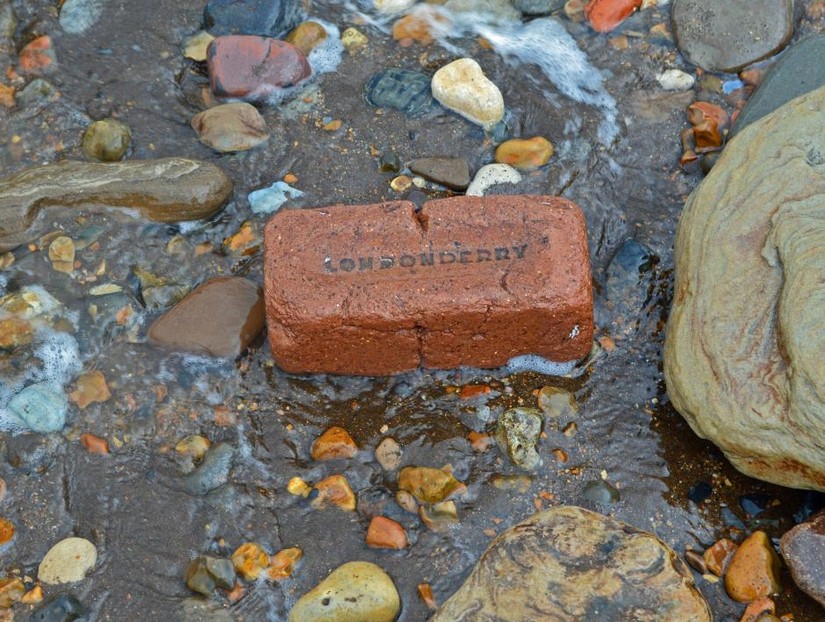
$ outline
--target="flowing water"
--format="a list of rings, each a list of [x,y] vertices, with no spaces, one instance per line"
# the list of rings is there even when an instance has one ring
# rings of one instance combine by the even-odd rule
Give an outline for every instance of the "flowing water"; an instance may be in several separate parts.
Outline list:
[[[82,159],[78,142],[89,119],[115,114],[133,129],[132,159],[184,156],[217,162],[235,180],[235,200],[212,221],[176,228],[108,214],[57,216],[51,226],[78,241],[80,268],[70,276],[53,271],[44,251],[19,248],[13,264],[0,273],[0,285],[7,293],[42,287],[54,301],[34,346],[0,358],[0,407],[21,383],[44,378],[68,387],[81,368],[103,371],[113,398],[73,413],[61,437],[4,434],[5,458],[0,465],[8,490],[0,510],[18,529],[13,545],[0,552],[5,570],[35,577],[38,564],[52,543],[71,534],[88,538],[99,547],[99,566],[89,578],[67,588],[91,610],[89,620],[283,620],[295,600],[344,561],[371,560],[387,570],[400,589],[404,622],[423,620],[430,614],[415,589],[428,581],[440,604],[462,583],[492,536],[543,508],[562,503],[584,505],[653,532],[680,553],[688,546],[701,550],[722,536],[762,528],[777,537],[794,524],[794,514],[818,502],[813,496],[751,480],[735,472],[712,445],[698,439],[668,404],[661,372],[663,333],[671,290],[673,233],[681,206],[701,174],[679,169],[679,137],[693,93],[663,93],[654,75],[684,63],[671,44],[648,36],[649,27],[668,20],[669,6],[642,11],[620,30],[628,46],[561,16],[519,23],[470,12],[431,46],[399,46],[388,33],[391,22],[363,5],[317,0],[307,4],[308,16],[323,20],[331,34],[354,25],[369,36],[369,47],[341,54],[333,45],[322,60],[327,71],[262,111],[273,136],[264,148],[220,156],[198,142],[188,122],[203,106],[204,71],[181,55],[182,42],[200,29],[204,1],[107,0],[97,23],[80,36],[60,32],[51,1],[15,2],[19,38],[52,33],[60,69],[49,78],[58,93],[42,103],[0,116],[5,146],[0,152],[3,174],[63,158]],[[499,192],[562,195],[578,203],[587,215],[600,347],[568,377],[480,370],[420,371],[389,378],[291,376],[276,369],[264,337],[236,362],[163,353],[145,343],[145,328],[161,312],[141,298],[135,271],[144,270],[187,289],[218,274],[237,274],[261,283],[261,252],[238,256],[223,252],[221,242],[248,220],[259,233],[267,216],[253,213],[246,196],[293,173],[299,180],[287,207],[372,203],[396,197],[374,154],[393,152],[404,161],[427,156],[465,157],[474,171],[492,160],[492,143],[483,131],[440,107],[417,119],[367,105],[362,91],[372,75],[390,66],[432,72],[463,54],[475,58],[504,95],[508,136],[546,136],[556,145],[556,155],[548,166]],[[258,582],[234,605],[193,596],[182,580],[184,567],[197,554],[227,555],[246,540],[260,542],[269,552],[296,545],[306,554],[294,577],[277,584]],[[535,404],[535,391],[548,384],[575,392],[579,415],[547,426],[539,448],[545,465],[526,482],[496,449],[475,454],[466,438],[469,431],[491,431],[497,416],[510,406]],[[382,471],[371,451],[387,435],[404,447],[404,464],[450,466],[469,491],[458,505],[460,525],[440,534],[394,504],[395,476]],[[188,466],[173,449],[189,433],[229,443],[238,451],[229,484],[207,496],[191,496],[183,485]],[[359,511],[317,510],[285,490],[294,475],[312,483],[332,473],[344,473],[358,496]],[[319,464],[308,456],[312,441],[329,425],[343,425],[363,449],[354,460]],[[404,552],[374,551],[364,545],[365,528],[374,513],[383,513],[406,525],[413,545]],[[648,245],[659,258],[633,277],[609,283],[606,270],[619,246],[629,237]],[[786,573],[777,609],[803,622],[821,619],[821,611],[794,587]],[[743,607],[726,597],[723,585],[696,578],[719,620],[738,620]],[[603,478],[620,490],[618,502],[599,506],[581,495],[586,484]],[[742,494],[764,494],[777,502],[754,519],[739,504]],[[110,456],[91,455],[77,440],[86,431],[110,440]],[[710,482],[714,493],[700,506],[688,500],[688,490],[698,481]],[[468,384],[488,384],[490,393],[463,401],[454,388]],[[96,296],[90,291],[103,283],[115,283],[123,291]],[[558,464],[551,450],[562,449],[570,459]],[[342,129],[328,132],[322,126],[338,118]],[[573,420],[578,428],[574,436],[561,432]]]

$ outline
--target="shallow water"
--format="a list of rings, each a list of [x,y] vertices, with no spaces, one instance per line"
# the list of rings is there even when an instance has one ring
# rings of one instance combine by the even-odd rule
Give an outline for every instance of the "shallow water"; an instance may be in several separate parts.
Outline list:
[[[473,36],[449,37],[448,45],[476,59],[504,94],[510,136],[548,136],[558,151],[551,164],[503,193],[560,194],[579,203],[586,214],[596,290],[597,336],[610,338],[572,378],[471,370],[417,372],[386,379],[285,375],[274,366],[264,338],[236,363],[164,353],[145,344],[145,329],[161,310],[144,307],[134,275],[137,267],[189,288],[217,274],[237,274],[261,283],[261,254],[235,257],[221,251],[221,242],[249,219],[260,234],[267,216],[252,213],[246,196],[293,173],[304,196],[288,200],[284,208],[397,199],[371,150],[396,153],[404,161],[436,154],[465,157],[474,171],[492,160],[492,144],[483,131],[441,108],[415,120],[393,110],[380,112],[365,103],[362,88],[375,72],[395,66],[432,73],[455,56],[441,45],[400,47],[386,34],[385,19],[366,25],[360,7],[330,1],[312,2],[308,13],[342,29],[355,25],[370,37],[369,48],[343,54],[341,65],[262,112],[273,135],[265,148],[219,156],[198,142],[188,122],[202,106],[203,69],[181,57],[181,43],[200,27],[203,1],[109,0],[97,25],[81,36],[61,33],[50,1],[17,2],[21,38],[34,31],[53,34],[60,70],[49,78],[61,95],[38,109],[26,108],[0,118],[6,145],[0,152],[3,173],[62,158],[83,159],[78,142],[89,119],[115,114],[133,129],[133,159],[183,155],[217,162],[236,181],[235,200],[211,222],[174,228],[106,214],[54,218],[53,229],[96,242],[77,252],[83,267],[71,277],[53,271],[43,250],[17,249],[15,262],[0,274],[6,291],[39,284],[60,302],[77,326],[75,333],[84,368],[103,371],[113,395],[109,401],[74,413],[62,437],[37,453],[29,437],[4,437],[7,458],[0,465],[8,490],[0,512],[18,527],[13,547],[0,552],[5,569],[35,576],[38,563],[54,541],[72,534],[88,538],[98,546],[100,565],[88,579],[67,589],[89,607],[91,620],[256,619],[283,620],[292,603],[339,564],[356,559],[372,560],[388,570],[401,592],[404,622],[427,619],[428,611],[416,593],[417,583],[429,581],[439,604],[458,588],[492,537],[485,530],[500,532],[541,508],[564,502],[597,509],[655,533],[680,553],[689,545],[700,550],[730,531],[731,515],[777,537],[790,527],[805,495],[743,477],[732,469],[713,446],[697,438],[667,403],[661,371],[663,332],[670,296],[673,234],[680,208],[701,175],[679,169],[679,137],[693,93],[662,93],[654,76],[672,65],[686,68],[671,45],[651,43],[646,31],[667,18],[669,7],[643,11],[621,27],[630,47],[621,51],[583,25],[560,18],[571,40],[558,48],[570,58],[573,40],[586,54],[587,64],[576,65],[579,88],[541,71],[560,67],[551,50],[540,63],[508,25],[483,25],[482,34],[507,55],[486,49]],[[504,408],[535,402],[534,391],[548,384],[574,391],[580,406],[574,438],[549,421],[539,449],[545,464],[525,490],[494,487],[499,476],[519,474],[495,449],[475,455],[466,439],[467,432],[488,430]],[[306,553],[295,577],[279,584],[255,583],[238,603],[227,608],[219,600],[204,605],[182,582],[188,560],[200,553],[227,555],[245,541],[259,541],[269,552],[296,545]],[[436,534],[394,505],[395,478],[383,472],[370,453],[384,436],[393,436],[404,448],[404,464],[451,466],[470,491],[459,504],[460,526]],[[173,449],[176,441],[193,432],[234,445],[239,455],[228,485],[206,497],[193,497],[184,490],[184,470]],[[293,475],[312,482],[342,472],[359,495],[358,513],[315,509],[285,491]],[[606,283],[605,269],[619,245],[629,236],[651,247],[660,261],[649,271],[617,291]],[[405,552],[375,552],[362,543],[369,518],[378,509],[407,526],[413,545]],[[352,461],[317,464],[309,458],[310,443],[330,424],[347,428],[363,450]],[[821,611],[785,578],[777,609],[803,622],[821,619]],[[744,607],[727,599],[722,585],[696,579],[719,620],[737,620]],[[585,484],[606,476],[622,497],[612,506],[597,506],[580,495]],[[759,518],[748,521],[738,499],[745,493],[766,493],[780,502]],[[12,378],[41,363],[26,349],[0,359],[2,377]],[[110,440],[111,456],[90,455],[76,439],[85,431]],[[700,507],[688,500],[687,491],[697,480],[713,483],[713,495]],[[489,383],[491,394],[461,401],[451,387]],[[105,281],[122,285],[124,292],[92,297],[89,290]],[[560,28],[555,21],[526,27],[535,33]],[[344,121],[338,132],[321,129],[328,118]],[[558,466],[551,451],[563,448],[570,460]],[[105,275],[94,273],[105,259]]]

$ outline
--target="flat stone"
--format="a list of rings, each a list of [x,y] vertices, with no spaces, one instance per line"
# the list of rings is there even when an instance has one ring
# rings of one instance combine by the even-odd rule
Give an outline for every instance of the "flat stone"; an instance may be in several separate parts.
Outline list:
[[[482,69],[474,59],[463,58],[452,62],[438,70],[433,76],[431,83],[432,95],[439,103],[474,123],[488,130],[502,120],[504,115],[504,103],[502,95],[497,86],[485,76]]]
[[[461,190],[466,189],[470,182],[469,166],[466,160],[462,158],[436,157],[414,159],[409,163],[409,167],[412,172],[429,180],[454,189]]]
[[[285,33],[300,22],[302,13],[301,0],[209,0],[204,10],[204,25],[214,36],[235,34],[242,35],[256,35],[276,37]]]
[[[382,71],[376,74],[370,79],[365,88],[366,99],[372,106],[397,109],[413,117],[420,116],[431,109],[434,102],[431,90],[431,78],[422,73],[401,69],[393,68]]]
[[[69,537],[57,543],[49,549],[39,566],[37,577],[40,582],[47,584],[58,584],[78,582],[85,578],[86,574],[93,569],[97,561],[97,551],[95,545],[83,538]]]
[[[680,50],[690,62],[708,71],[735,72],[750,64],[773,55],[785,46],[793,34],[793,0],[727,0],[723,3],[716,0],[674,0],[672,11],[673,32]]]
[[[795,582],[798,587],[825,607],[825,513],[820,513],[808,521],[796,526],[782,536],[780,548],[783,557],[790,570]]]
[[[825,137],[821,130],[825,122],[825,87],[793,100],[745,128],[727,146],[711,172],[689,198],[682,212],[676,235],[674,297],[666,335],[664,369],[670,400],[698,435],[717,444],[736,468],[751,476],[786,486],[825,490],[825,456],[821,449],[822,431],[825,427],[825,410],[821,352],[825,344],[825,328],[818,304],[824,293],[821,276],[825,262]]]
[[[107,163],[65,162],[30,168],[0,181],[0,253],[37,238],[41,231],[43,214],[53,209],[93,210],[106,209],[131,210],[153,221],[169,223],[209,218],[222,208],[232,196],[233,185],[228,176],[214,164],[182,158]]]
[[[383,375],[424,367],[453,368],[462,365],[497,368],[518,354],[533,353],[561,362],[577,359],[590,352],[593,328],[591,283],[584,218],[579,208],[563,198],[534,196],[460,197],[427,202],[418,213],[410,202],[281,211],[270,220],[265,233],[265,293],[271,350],[276,361],[285,371]]]
[[[325,579],[309,592],[300,598],[289,613],[289,622],[362,622],[366,620],[370,622],[394,622],[401,608],[400,598],[392,579],[377,565],[363,561],[352,561],[344,564],[335,570]]]
[[[494,539],[464,584],[436,613],[430,622],[452,622],[458,620],[642,620],[649,622],[711,622],[712,616],[709,607],[694,585],[690,570],[672,550],[654,536],[614,519],[572,506],[561,506],[535,515],[506,531]]]
[[[150,343],[168,349],[220,357],[234,358],[240,355],[264,327],[264,309],[259,287],[250,281],[239,277],[224,276],[211,279],[194,290],[169,311],[157,319],[150,327],[147,336]]]
[[[265,121],[256,108],[250,104],[242,102],[236,102],[216,106],[199,113],[192,119],[191,124],[201,142],[211,148],[221,153],[244,151],[268,141],[269,135]]]
[[[825,35],[815,35],[799,42],[787,49],[771,68],[766,72],[760,84],[740,112],[729,134],[729,139],[748,125],[761,118],[793,99],[825,85],[825,65],[822,61],[825,56]]]
[[[296,85],[308,77],[312,71],[305,54],[288,42],[260,36],[231,35],[218,37],[209,45],[207,53],[207,63],[212,91],[216,96],[246,99],[252,101],[263,100],[282,89]]]
[[[486,195],[489,189],[501,184],[518,184],[522,179],[522,175],[513,167],[508,164],[500,163],[484,165],[476,173],[471,183],[468,187],[465,194],[468,196],[482,196]]]

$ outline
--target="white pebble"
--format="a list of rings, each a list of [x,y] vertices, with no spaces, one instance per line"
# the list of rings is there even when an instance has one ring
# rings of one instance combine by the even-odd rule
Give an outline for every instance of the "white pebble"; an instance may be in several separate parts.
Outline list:
[[[516,184],[521,181],[522,175],[514,168],[508,164],[499,163],[484,165],[476,174],[465,194],[468,196],[483,196],[490,187],[499,184]]]
[[[47,552],[38,569],[38,580],[46,584],[56,584],[71,583],[81,581],[89,571],[93,569],[97,561],[97,551],[95,546],[88,540],[76,537],[69,537],[57,543]]]
[[[669,69],[655,77],[663,89],[673,91],[685,91],[691,89],[695,83],[695,77],[683,71],[676,69]]]

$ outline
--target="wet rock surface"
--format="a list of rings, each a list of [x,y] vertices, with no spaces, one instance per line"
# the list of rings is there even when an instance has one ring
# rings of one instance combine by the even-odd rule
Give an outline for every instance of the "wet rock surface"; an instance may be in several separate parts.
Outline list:
[[[792,529],[782,536],[780,548],[785,563],[789,566],[795,582],[800,588],[825,607],[825,514],[820,513],[816,516]]]
[[[732,0],[722,3],[711,0],[674,0],[672,17],[674,34],[679,48],[689,61],[708,71],[722,71],[733,72],[776,53],[786,45],[793,33],[793,0]]]
[[[471,616],[494,619],[592,619],[617,620],[632,616],[650,620],[695,622],[713,620],[709,607],[694,585],[688,569],[672,550],[654,536],[610,518],[573,506],[556,508],[539,513],[500,535],[491,544],[462,587],[441,607],[433,618],[434,622],[445,622]]]
[[[0,181],[0,251],[8,250],[36,237],[37,219],[40,213],[51,209],[96,209],[105,208],[137,211],[144,217],[159,222],[176,222],[206,218],[211,216],[225,205],[232,193],[232,182],[216,165],[182,158],[169,158],[164,160],[103,164],[68,162],[29,169]]]
[[[817,224],[822,218],[823,162],[824,144],[815,130],[825,119],[821,89],[793,101],[745,129],[728,146],[711,173],[689,199],[679,223],[675,253],[676,269],[675,298],[669,321],[665,355],[665,371],[670,397],[697,433],[716,442],[735,466],[752,476],[787,485],[825,490],[825,461],[817,443],[823,423],[817,348],[822,331],[812,301],[819,296],[820,257],[816,249],[822,234]]]

